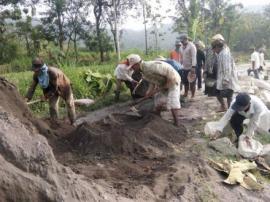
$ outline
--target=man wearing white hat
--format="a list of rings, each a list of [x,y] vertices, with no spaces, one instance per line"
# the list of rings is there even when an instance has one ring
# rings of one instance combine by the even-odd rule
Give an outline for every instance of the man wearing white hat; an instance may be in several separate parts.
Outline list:
[[[161,91],[165,91],[167,94],[167,110],[171,110],[174,120],[174,124],[178,126],[179,124],[179,119],[178,119],[180,107],[181,107],[180,102],[180,84],[181,80],[179,75],[177,71],[169,64],[161,61],[151,61],[145,62],[141,60],[138,60],[138,55],[132,55],[133,56],[128,57],[129,59],[130,66],[133,70],[137,71],[141,71],[144,79],[148,81],[150,85],[146,93],[145,97],[149,97],[153,96],[156,92]]]
[[[225,111],[228,106],[229,109],[232,100],[233,92],[239,88],[238,83],[238,81],[236,73],[234,60],[232,56],[229,48],[225,43],[225,41],[222,35],[218,34],[212,38],[212,42],[211,45],[213,50],[217,55],[217,73],[216,88],[218,92],[217,93],[217,98],[221,105],[220,110],[217,111],[221,112]],[[224,103],[224,98],[227,98],[227,107],[226,106],[225,101]]]
[[[115,95],[115,101],[118,101],[120,97],[120,92],[122,83],[123,81],[130,90],[132,98],[136,98],[136,97],[133,93],[134,86],[135,87],[138,83],[139,82],[132,78],[134,71],[132,68],[130,68],[134,62],[140,62],[141,60],[140,56],[133,54],[132,54],[128,56],[126,60],[118,64],[115,70],[114,74],[116,78],[116,90],[114,91]],[[132,58],[131,60],[129,59]]]

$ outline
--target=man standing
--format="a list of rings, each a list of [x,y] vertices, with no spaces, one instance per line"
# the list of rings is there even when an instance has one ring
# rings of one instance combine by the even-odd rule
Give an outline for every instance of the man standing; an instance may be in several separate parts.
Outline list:
[[[265,64],[264,53],[263,49],[262,47],[259,51],[260,64],[259,71],[263,71],[264,69]]]
[[[239,93],[228,110],[220,120],[221,125],[219,129],[218,129],[221,133],[229,122],[236,135],[238,140],[240,135],[243,133],[243,123],[245,119],[249,119],[249,123],[247,129],[248,130],[244,133],[249,137],[253,137],[254,133],[258,126],[260,119],[261,115],[268,110],[267,106],[257,97],[255,96],[249,95],[246,93]],[[245,140],[248,142],[249,138]]]
[[[145,97],[149,97],[153,96],[156,92],[161,91],[165,91],[167,94],[167,110],[171,110],[174,120],[174,124],[178,126],[179,124],[179,117],[178,119],[180,107],[180,84],[181,80],[179,75],[171,65],[167,63],[160,61],[148,61],[150,62],[139,61],[139,62],[135,59],[139,57],[133,57],[135,58],[129,57],[130,67],[136,71],[141,71],[144,79],[148,81],[150,85],[146,93]]]
[[[189,86],[190,88],[193,99],[195,95],[196,85],[196,79],[194,82],[190,83],[189,84],[188,77],[189,72],[194,76],[196,73],[196,67],[197,63],[196,56],[196,48],[194,44],[188,40],[188,36],[184,34],[180,38],[180,40],[182,44],[180,51],[182,55],[182,63],[183,67],[182,76],[182,81],[184,85],[184,97],[186,97],[188,96]]]
[[[223,98],[227,98],[227,107],[229,107],[231,103],[233,94],[234,91],[238,89],[238,80],[236,75],[235,64],[229,48],[225,43],[225,41],[222,35],[218,34],[212,38],[212,43],[211,43],[213,51],[217,54],[217,80],[216,87],[218,92],[217,94],[217,98],[221,105],[219,112],[222,112],[226,110],[226,106]]]
[[[179,63],[181,63],[181,61],[182,57],[180,52],[181,42],[177,41],[176,40],[175,46],[175,50],[171,51],[170,54],[170,59],[174,60]]]
[[[32,61],[32,70],[34,71],[33,80],[31,85],[27,93],[26,98],[27,102],[31,100],[35,91],[37,85],[39,84],[41,86],[44,95],[43,100],[49,100],[49,104],[50,116],[53,122],[58,118],[58,107],[59,97],[63,98],[67,106],[68,116],[71,124],[75,123],[74,122],[76,117],[75,112],[75,107],[74,102],[73,95],[69,79],[65,75],[62,71],[56,68],[52,67],[48,67],[44,64],[43,59],[37,58]]]
[[[202,69],[204,69],[205,63],[205,55],[203,50],[205,47],[202,41],[197,41],[195,44],[195,45],[197,49],[197,59],[196,74],[198,82],[197,85],[198,89],[201,89],[202,87]]]
[[[252,69],[249,69],[248,71],[248,76],[253,70],[255,78],[259,79],[258,70],[260,66],[260,58],[259,54],[256,50],[256,48],[254,48],[252,49],[253,53],[252,52],[251,57]]]

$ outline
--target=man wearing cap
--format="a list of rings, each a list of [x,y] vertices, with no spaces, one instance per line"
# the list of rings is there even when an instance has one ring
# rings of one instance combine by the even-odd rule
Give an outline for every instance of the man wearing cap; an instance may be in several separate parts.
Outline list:
[[[188,40],[188,36],[184,34],[180,36],[180,40],[182,44],[180,51],[182,55],[182,63],[183,67],[182,76],[182,81],[184,85],[184,97],[186,97],[188,96],[189,86],[190,88],[192,96],[193,99],[195,95],[196,85],[196,68],[197,62],[196,55],[197,53],[196,48],[194,44]],[[194,81],[190,82],[189,81],[188,76],[190,72],[190,78],[195,78]]]
[[[134,71],[130,66],[129,58],[134,58],[134,62],[140,62],[141,60],[140,56],[134,54],[130,54],[125,61],[118,64],[115,70],[114,74],[116,78],[116,84],[115,97],[115,101],[118,101],[120,96],[121,84],[123,81],[129,89],[133,98],[137,98],[133,93],[134,86],[135,87],[138,83],[139,82],[132,78]]]
[[[225,41],[222,35],[218,34],[212,38],[212,42],[211,45],[213,50],[217,55],[217,79],[216,84],[217,94],[217,98],[221,105],[219,110],[217,111],[221,112],[226,111],[226,105],[223,98],[227,98],[227,107],[229,107],[231,103],[233,94],[233,92],[239,88],[238,83],[238,81],[236,73],[234,60],[232,56],[229,48],[225,43]]]
[[[131,68],[137,71],[141,71],[143,75],[143,78],[149,82],[149,87],[146,93],[145,97],[149,97],[153,96],[156,92],[161,91],[165,91],[167,94],[167,110],[171,110],[174,120],[174,124],[178,126],[179,122],[178,116],[179,118],[180,102],[180,84],[181,80],[179,75],[171,65],[167,63],[160,61],[147,61],[149,62],[140,61],[138,62],[134,56],[134,58],[130,57],[129,59]]]
[[[41,58],[35,58],[32,63],[32,70],[34,71],[32,83],[27,93],[26,98],[27,102],[31,100],[35,91],[37,85],[39,84],[43,91],[44,97],[41,99],[45,100],[49,99],[49,106],[50,116],[53,122],[58,118],[58,107],[59,97],[62,97],[65,101],[67,107],[68,115],[71,124],[73,124],[76,118],[74,101],[70,81],[65,75],[62,71],[54,67],[49,67],[45,64]]]
[[[239,93],[236,97],[229,109],[227,111],[221,119],[220,122],[222,126],[218,130],[222,132],[226,125],[229,123],[235,132],[238,141],[240,135],[243,133],[243,123],[245,119],[249,119],[249,123],[247,129],[245,133],[247,136],[252,137],[258,126],[260,119],[261,115],[268,110],[267,106],[257,97],[246,93]]]
[[[171,51],[170,54],[170,59],[174,60],[179,63],[181,63],[181,59],[182,59],[180,51],[181,43],[180,41],[176,41],[175,46],[175,50]]]

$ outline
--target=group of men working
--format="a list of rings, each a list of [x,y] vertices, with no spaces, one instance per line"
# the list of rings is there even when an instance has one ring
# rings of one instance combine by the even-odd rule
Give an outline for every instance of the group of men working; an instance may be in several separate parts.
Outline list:
[[[234,91],[237,89],[237,79],[234,61],[229,49],[225,42],[224,37],[219,34],[212,38],[211,48],[206,51],[206,58],[203,51],[204,45],[200,42],[196,42],[196,46],[189,40],[187,35],[180,36],[180,42],[176,42],[176,49],[170,55],[170,59],[159,57],[152,61],[143,61],[139,55],[135,54],[128,55],[125,61],[117,65],[115,71],[115,75],[117,80],[116,85],[117,87],[115,93],[116,99],[119,99],[121,84],[123,81],[129,87],[133,98],[137,98],[134,92],[143,79],[148,82],[148,89],[142,97],[147,98],[154,96],[156,93],[161,92],[167,96],[166,110],[171,110],[175,125],[179,125],[180,99],[180,90],[181,82],[184,86],[184,97],[188,97],[188,92],[191,91],[191,99],[195,97],[196,81],[196,77],[198,80],[198,88],[202,88],[201,79],[202,69],[204,70],[205,92],[208,96],[216,96],[221,106],[220,111],[224,111],[228,108],[229,109],[225,114],[223,118],[223,123],[230,123],[238,138],[243,132],[243,120],[249,117],[250,121],[247,134],[253,135],[261,115],[267,108],[261,100],[256,97],[243,93],[238,94],[232,104],[231,104]],[[26,102],[32,99],[36,86],[39,84],[43,90],[44,98],[49,100],[50,111],[50,115],[53,120],[56,120],[58,116],[58,103],[60,96],[64,99],[67,106],[70,123],[73,124],[76,119],[74,101],[70,81],[61,70],[53,67],[48,67],[39,57],[33,60],[32,66],[34,73],[32,83],[26,96]],[[133,78],[134,74],[138,74],[142,76],[140,80]],[[165,106],[154,109],[159,113]],[[227,97],[227,106],[223,100]]]
[[[181,64],[179,69],[167,59],[159,57],[153,61],[146,62],[141,60],[140,56],[132,54],[127,57],[126,66],[126,70],[130,71],[130,77],[131,86],[137,86],[138,82],[131,78],[134,71],[139,71],[143,74],[143,79],[147,80],[150,84],[149,88],[145,95],[147,97],[152,96],[159,91],[167,91],[167,109],[171,110],[174,120],[175,125],[180,124],[178,119],[180,108],[180,87],[181,81],[184,86],[184,92],[183,96],[187,98],[189,90],[191,91],[191,99],[195,97],[196,79],[191,79],[197,76],[198,84],[198,89],[202,88],[201,81],[202,68],[205,84],[205,94],[209,96],[216,96],[220,106],[219,112],[224,112],[228,109],[222,119],[223,124],[222,131],[229,122],[238,138],[243,132],[243,120],[250,119],[249,125],[246,133],[249,137],[253,135],[262,114],[268,110],[266,106],[260,99],[255,96],[248,95],[247,93],[239,93],[233,101],[233,93],[239,89],[237,74],[235,67],[234,59],[231,54],[229,47],[226,45],[225,40],[222,35],[218,34],[212,38],[211,46],[206,52],[206,57],[204,54],[204,47],[201,42],[195,42],[196,46],[190,41],[186,35],[180,37],[180,42],[176,42],[176,49],[170,53],[170,58],[176,62]],[[124,79],[119,77],[117,72],[118,66],[115,74],[118,80]],[[224,98],[228,100],[226,104]]]

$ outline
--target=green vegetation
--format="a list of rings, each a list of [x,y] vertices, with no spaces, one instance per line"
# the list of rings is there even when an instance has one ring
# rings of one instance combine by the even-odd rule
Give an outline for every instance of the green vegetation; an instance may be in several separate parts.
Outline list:
[[[95,75],[106,75],[112,79],[112,74],[114,70],[114,65],[93,65],[89,67],[66,67],[62,68],[63,72],[70,78],[72,85],[74,95],[75,99],[87,98],[91,98],[97,101],[95,104],[87,108],[83,107],[82,110],[86,111],[93,110],[106,106],[108,106],[114,103],[114,95],[113,93],[114,85],[111,79],[110,86],[107,90],[100,94],[96,95],[96,89],[91,89],[91,83],[89,86],[89,81],[87,82],[85,77],[86,73],[90,71],[92,72],[96,72]],[[2,75],[8,80],[16,85],[21,95],[24,96],[26,93],[32,80],[32,72],[28,71],[24,72],[15,72]],[[48,104],[43,102],[44,103],[37,103],[30,106],[34,113],[39,116],[48,116]],[[126,101],[131,98],[128,91],[124,86],[123,94],[122,92],[120,102]],[[37,87],[34,95],[33,100],[39,99],[42,94],[42,91],[40,87]],[[60,112],[65,111],[60,109]],[[63,104],[60,105],[63,106]]]

